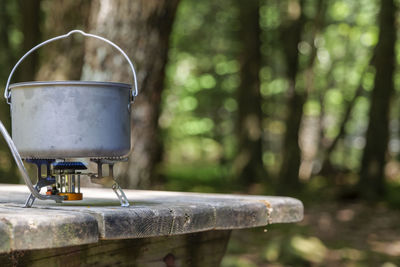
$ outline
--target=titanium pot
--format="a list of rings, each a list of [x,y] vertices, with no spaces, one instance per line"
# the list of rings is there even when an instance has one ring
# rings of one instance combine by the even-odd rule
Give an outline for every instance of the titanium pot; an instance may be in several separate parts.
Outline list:
[[[131,150],[130,137],[130,113],[131,105],[137,95],[137,84],[134,66],[122,49],[107,39],[92,34],[88,34],[79,30],[74,30],[66,34],[48,40],[36,46],[26,53],[16,64],[12,70],[8,79],[5,91],[5,97],[11,106],[12,128],[12,138],[22,158],[117,158],[127,156]],[[69,36],[74,33],[79,33],[85,36],[102,40],[117,49],[127,60],[133,73],[134,91],[129,84],[110,82],[70,81],[24,82],[10,85],[10,81],[18,65],[33,51],[46,44]]]

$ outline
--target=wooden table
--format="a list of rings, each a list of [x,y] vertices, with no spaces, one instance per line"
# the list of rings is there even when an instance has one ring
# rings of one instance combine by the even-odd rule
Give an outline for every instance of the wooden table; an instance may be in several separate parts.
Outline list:
[[[108,266],[112,265],[127,266],[218,266],[225,252],[231,230],[255,227],[276,223],[288,223],[302,221],[303,205],[299,200],[286,197],[279,197],[191,193],[156,191],[124,190],[131,203],[130,207],[120,207],[119,202],[111,189],[83,188],[84,200],[76,202],[66,202],[59,204],[49,201],[36,200],[33,208],[21,208],[29,192],[25,185],[0,185],[0,265],[47,266]]]

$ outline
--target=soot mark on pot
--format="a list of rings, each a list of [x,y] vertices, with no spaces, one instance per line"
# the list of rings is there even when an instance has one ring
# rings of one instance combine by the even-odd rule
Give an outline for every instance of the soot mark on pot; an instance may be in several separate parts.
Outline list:
[[[75,145],[82,143],[82,137],[81,136],[77,136],[74,140],[74,144],[77,144]]]
[[[53,90],[56,90],[56,94],[54,95],[52,95],[57,103],[57,104],[62,105],[65,100],[66,96],[64,91],[59,89],[63,89],[62,87],[60,88],[55,87]]]
[[[130,136],[130,125],[127,125],[129,124],[122,121],[121,122],[121,126],[123,135],[128,136]],[[128,121],[129,122],[130,122],[129,118]]]
[[[29,89],[24,89],[23,94],[25,98],[25,99],[29,100],[33,98],[34,94],[34,91]]]
[[[30,114],[32,117],[36,116],[36,115],[38,111],[38,107],[39,106],[35,105],[31,108]]]

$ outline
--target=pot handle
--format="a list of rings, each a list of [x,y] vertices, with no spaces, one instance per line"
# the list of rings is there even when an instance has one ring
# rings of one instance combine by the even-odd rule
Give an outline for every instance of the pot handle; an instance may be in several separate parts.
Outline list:
[[[136,72],[134,67],[132,63],[126,53],[117,45],[109,40],[99,36],[92,34],[86,33],[80,30],[72,30],[66,34],[51,38],[37,45],[31,49],[25,54],[20,58],[11,71],[10,75],[9,75],[5,89],[4,95],[9,105],[11,102],[11,89],[9,88],[10,82],[14,73],[16,69],[24,59],[34,51],[39,48],[47,44],[57,40],[66,38],[75,33],[79,33],[86,37],[90,37],[98,39],[107,43],[112,46],[120,52],[124,57],[127,61],[132,71],[133,75],[133,84],[134,90],[132,90],[131,103],[135,100],[135,98],[138,94],[138,90]]]

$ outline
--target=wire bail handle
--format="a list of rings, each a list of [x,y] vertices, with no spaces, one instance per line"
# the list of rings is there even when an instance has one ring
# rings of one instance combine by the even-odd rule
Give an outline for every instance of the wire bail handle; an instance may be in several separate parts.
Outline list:
[[[75,33],[79,33],[86,37],[90,37],[98,39],[107,43],[112,46],[120,52],[124,57],[127,61],[132,71],[133,75],[133,88],[131,98],[131,102],[132,104],[138,94],[138,90],[136,72],[134,67],[131,61],[125,52],[117,45],[109,40],[97,35],[86,33],[81,30],[72,30],[66,34],[51,38],[39,44],[32,48],[21,57],[12,69],[10,74],[8,78],[4,93],[4,97],[6,98],[8,104],[12,103],[11,102],[11,89],[9,88],[10,82],[14,73],[17,68],[23,61],[26,57],[39,48],[49,43],[53,42],[57,40],[66,38]]]

